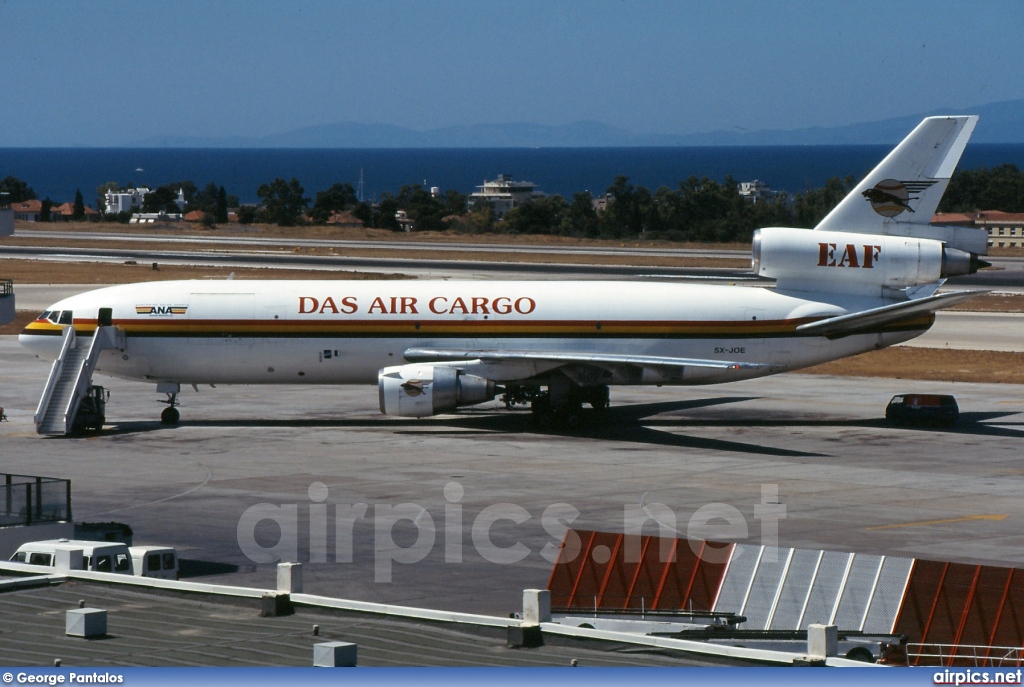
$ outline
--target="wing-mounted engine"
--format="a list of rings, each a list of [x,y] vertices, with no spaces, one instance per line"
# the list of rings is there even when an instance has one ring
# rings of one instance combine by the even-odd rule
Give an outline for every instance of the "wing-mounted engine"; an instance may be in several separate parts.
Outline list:
[[[454,411],[457,407],[477,404],[494,399],[496,387],[493,381],[475,375],[467,374],[454,367],[442,365],[419,364],[385,367],[379,371],[378,378],[380,410],[383,414],[411,417],[421,417]]]
[[[794,228],[774,227],[756,230],[754,236],[752,252],[754,272],[760,276],[776,279],[779,290],[825,292],[879,296],[886,295],[886,290],[898,290],[937,282],[950,277],[975,273],[980,268],[988,265],[975,254],[948,247],[943,242],[931,239],[849,232],[814,231]]]

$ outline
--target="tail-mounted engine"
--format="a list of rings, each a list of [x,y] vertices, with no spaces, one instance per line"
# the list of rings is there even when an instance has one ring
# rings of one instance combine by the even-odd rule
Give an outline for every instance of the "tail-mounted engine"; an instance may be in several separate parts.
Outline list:
[[[803,229],[775,227],[757,230],[754,235],[752,252],[754,272],[760,276],[776,279],[778,288],[786,290],[856,293],[877,295],[884,288],[899,289],[933,283],[945,278],[973,273],[989,264],[978,259],[977,255],[949,247],[938,240],[886,235],[845,232],[814,231]]]
[[[380,411],[385,414],[412,417],[421,417],[454,411],[457,407],[476,404],[493,399],[497,390],[493,381],[477,376],[464,373],[456,368],[425,364],[411,364],[384,368],[378,373]]]

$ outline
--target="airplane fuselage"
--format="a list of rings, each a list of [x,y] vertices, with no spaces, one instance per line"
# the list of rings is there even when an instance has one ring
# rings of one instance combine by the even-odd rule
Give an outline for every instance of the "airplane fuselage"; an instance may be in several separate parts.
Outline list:
[[[824,300],[757,287],[715,286],[656,282],[436,281],[159,281],[108,287],[62,300],[24,330],[20,341],[43,358],[57,357],[63,324],[73,323],[78,333],[87,335],[96,328],[101,308],[110,308],[110,323],[124,332],[124,348],[104,351],[96,370],[128,379],[192,384],[373,384],[381,368],[406,363],[405,351],[416,348],[475,349],[514,351],[570,350],[579,353],[641,355],[774,364],[773,369],[695,370],[670,378],[612,370],[615,383],[694,384],[722,382],[800,368],[908,340],[926,330],[934,319],[930,315],[837,338],[799,334],[797,325],[880,305],[881,299],[831,295]],[[494,382],[523,380],[545,371],[543,365],[526,362],[494,369]]]

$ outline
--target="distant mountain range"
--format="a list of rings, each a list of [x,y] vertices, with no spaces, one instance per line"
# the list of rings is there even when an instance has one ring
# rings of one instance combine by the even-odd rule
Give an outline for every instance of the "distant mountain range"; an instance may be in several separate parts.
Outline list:
[[[967,108],[949,108],[889,119],[830,128],[818,127],[788,130],[724,130],[688,135],[642,135],[601,123],[587,121],[555,126],[526,123],[513,123],[457,126],[421,131],[394,126],[348,122],[301,128],[260,138],[234,137],[190,137],[172,136],[151,138],[130,143],[131,147],[262,148],[476,148],[535,147],[726,146],[875,144],[891,144],[899,141],[926,116],[940,114],[979,114],[981,118],[971,142],[976,143],[1024,143],[1024,99]]]

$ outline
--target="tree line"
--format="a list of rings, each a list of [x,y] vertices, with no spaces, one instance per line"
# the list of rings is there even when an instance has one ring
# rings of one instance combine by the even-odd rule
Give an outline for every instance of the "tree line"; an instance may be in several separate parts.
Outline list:
[[[792,218],[788,202],[783,196],[773,202],[751,203],[740,197],[732,177],[721,183],[705,178],[691,177],[676,189],[660,188],[653,193],[643,187],[632,185],[626,177],[618,177],[607,190],[607,206],[599,212],[589,192],[576,193],[570,201],[558,195],[536,197],[510,210],[501,221],[496,218],[491,206],[482,202],[469,207],[467,195],[451,190],[436,196],[419,184],[401,186],[397,193],[385,193],[373,204],[358,200],[351,184],[340,182],[308,199],[298,179],[278,179],[260,186],[257,193],[262,203],[260,208],[240,208],[240,222],[264,222],[287,226],[307,223],[322,224],[336,214],[346,212],[367,227],[401,230],[403,225],[396,217],[400,210],[417,231],[452,231],[464,233],[544,234],[586,237],[612,237],[643,236],[673,240],[714,241],[748,240],[754,228],[787,222]]]
[[[677,241],[712,242],[748,241],[756,228],[767,226],[814,227],[856,184],[854,177],[831,178],[821,187],[752,202],[739,195],[737,182],[729,175],[722,181],[692,176],[672,188],[664,186],[653,191],[631,183],[627,177],[619,175],[607,189],[600,211],[588,192],[575,193],[570,200],[558,195],[536,197],[510,210],[501,221],[495,218],[492,208],[483,202],[469,207],[467,195],[451,190],[436,196],[418,184],[402,186],[396,193],[384,193],[375,204],[359,200],[351,183],[336,183],[309,199],[299,180],[278,178],[257,187],[260,206],[239,205],[238,198],[213,182],[201,189],[189,180],[160,185],[145,197],[142,212],[178,212],[178,193],[183,191],[186,212],[200,209],[210,218],[208,224],[228,222],[228,208],[236,208],[241,223],[265,223],[281,225],[324,224],[339,213],[348,213],[363,226],[400,230],[404,227],[395,215],[404,211],[404,219],[419,231],[451,231],[467,233],[540,234],[615,239],[639,237]],[[955,172],[938,210],[942,212],[971,212],[982,209],[1024,213],[1024,173],[1011,163],[995,167]],[[12,204],[37,198],[30,185],[12,176],[0,180],[1,197]],[[119,189],[111,182],[97,189],[97,206],[102,212],[106,191]],[[80,192],[75,193],[75,218],[84,218],[84,203]]]
[[[226,224],[228,220],[228,209],[239,205],[238,196],[228,194],[223,186],[211,182],[201,189],[190,180],[167,183],[157,187],[146,194],[139,209],[143,213],[173,213],[199,211],[204,212],[204,225]],[[97,198],[96,207],[103,213],[105,206],[106,193],[116,192],[135,187],[131,181],[124,189],[115,182],[109,182],[96,189]],[[131,212],[121,212],[115,219],[122,222],[128,222]],[[178,206],[179,194],[184,198],[184,208]]]

